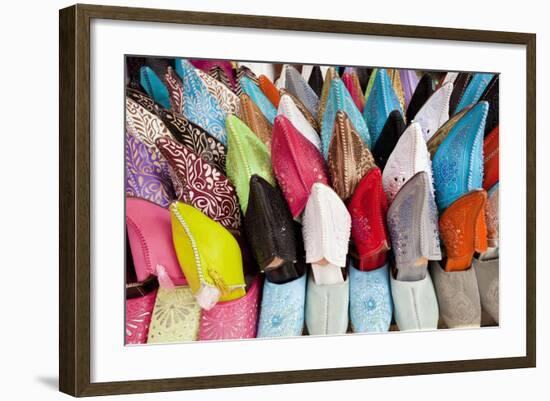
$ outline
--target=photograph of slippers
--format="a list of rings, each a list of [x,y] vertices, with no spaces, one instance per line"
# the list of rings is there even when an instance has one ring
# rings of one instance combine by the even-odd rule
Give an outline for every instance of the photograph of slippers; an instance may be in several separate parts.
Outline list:
[[[126,266],[119,266],[126,272],[125,337],[126,345],[369,333],[476,328],[499,325],[499,74],[479,72],[430,71],[379,67],[310,65],[140,56],[126,56],[125,128]]]

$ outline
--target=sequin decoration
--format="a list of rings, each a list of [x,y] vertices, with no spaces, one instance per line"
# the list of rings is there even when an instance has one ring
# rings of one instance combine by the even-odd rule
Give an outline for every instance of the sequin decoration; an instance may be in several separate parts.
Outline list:
[[[386,264],[376,269],[365,272],[360,271],[351,264],[349,269],[350,279],[350,317],[352,328],[354,332],[384,332],[388,331],[391,323],[393,308],[390,286],[388,265]]]
[[[306,273],[299,278],[284,284],[274,284],[265,279],[261,306],[257,337],[280,337],[299,336],[302,334],[304,322]]]

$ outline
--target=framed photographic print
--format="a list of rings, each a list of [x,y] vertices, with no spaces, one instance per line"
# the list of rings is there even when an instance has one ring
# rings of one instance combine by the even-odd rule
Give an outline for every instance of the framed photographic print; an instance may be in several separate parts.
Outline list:
[[[60,10],[60,391],[76,396],[133,393],[530,367],[536,364],[535,166],[535,34],[83,5]]]

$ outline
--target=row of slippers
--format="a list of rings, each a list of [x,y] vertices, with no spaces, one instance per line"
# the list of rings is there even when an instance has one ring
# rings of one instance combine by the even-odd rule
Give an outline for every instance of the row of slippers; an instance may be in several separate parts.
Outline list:
[[[392,292],[397,324],[401,330],[437,327],[438,305],[427,268],[427,259],[441,260],[437,216],[432,187],[435,180],[437,206],[442,214],[438,224],[446,250],[445,271],[437,264],[432,273],[439,293],[447,293],[449,314],[441,313],[449,327],[476,325],[480,302],[489,292],[481,290],[476,302],[457,302],[457,295],[474,294],[478,281],[498,282],[498,258],[484,263],[491,279],[478,279],[471,268],[473,253],[486,250],[485,205],[498,205],[498,157],[485,149],[486,176],[481,173],[483,158],[480,145],[493,101],[498,78],[479,74],[463,79],[466,74],[449,74],[435,92],[425,89],[421,80],[408,100],[407,117],[415,119],[406,129],[400,102],[386,69],[374,70],[370,75],[364,107],[357,96],[359,79],[354,70],[345,69],[341,80],[332,69],[328,69],[320,98],[297,71],[288,66],[284,74],[287,90],[277,90],[264,75],[257,79],[248,71],[238,80],[242,94],[237,98],[219,78],[221,68],[210,67],[211,76],[179,59],[174,70],[168,66],[163,84],[150,67],[140,67],[141,85],[154,101],[134,89],[127,92],[127,193],[167,206],[176,198],[185,203],[171,203],[172,230],[163,230],[173,236],[178,263],[149,263],[137,280],[146,281],[149,274],[158,274],[161,290],[185,283],[180,264],[191,287],[179,287],[177,292],[190,291],[203,309],[198,339],[207,339],[201,327],[223,322],[233,334],[243,325],[216,312],[254,298],[257,280],[252,280],[246,292],[241,250],[249,241],[254,260],[266,274],[258,336],[301,335],[305,310],[310,334],[342,333],[348,328],[348,302],[354,331],[387,331],[392,318]],[[131,245],[164,237],[150,234],[151,227],[162,220],[158,216],[136,230],[148,206],[129,207],[139,199],[129,199],[127,219]],[[305,262],[301,261],[299,225],[291,220],[302,220],[306,262],[312,266],[306,299]],[[453,80],[468,82],[454,107],[455,116],[448,120],[453,94]],[[233,246],[233,264],[226,247],[235,237],[229,234],[225,246],[218,240],[231,231],[239,239],[239,231],[246,232],[240,246]],[[498,153],[498,126],[485,138],[485,148],[492,145]],[[387,252],[393,244],[395,275],[388,273]],[[493,319],[498,320],[498,286],[491,298]],[[158,330],[152,329],[149,341],[168,341]],[[253,325],[255,313],[240,314],[240,320]],[[499,230],[493,225],[489,231],[490,241],[496,242]],[[215,249],[220,250],[218,257],[225,265],[210,263]],[[352,258],[347,258],[350,229],[353,242]],[[480,182],[492,189],[489,203]],[[181,88],[168,92],[170,78]],[[140,253],[136,244],[130,248],[138,262]],[[290,309],[295,310],[294,318],[282,316]],[[419,298],[407,307],[411,293]],[[487,222],[499,223],[495,212]],[[434,163],[434,179],[431,175],[430,154]],[[323,304],[331,291],[331,305]],[[242,209],[245,229],[240,231]],[[194,219],[205,220],[191,227]],[[146,249],[164,249],[157,244]],[[340,269],[349,264],[349,273]],[[226,333],[219,338],[235,338]],[[156,256],[166,257],[166,250]],[[386,214],[390,235],[386,231]],[[424,258],[426,263],[414,265]]]

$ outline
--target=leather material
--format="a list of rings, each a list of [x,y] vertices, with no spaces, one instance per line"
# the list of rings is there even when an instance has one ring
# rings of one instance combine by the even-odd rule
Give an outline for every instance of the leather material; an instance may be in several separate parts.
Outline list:
[[[258,107],[246,93],[240,94],[240,99],[242,107],[242,120],[251,130],[270,150],[271,146],[272,124],[268,121]]]
[[[140,68],[140,83],[148,95],[164,108],[170,109],[171,105],[170,98],[168,90],[165,85],[156,73],[148,66],[145,66]]]
[[[222,111],[226,114],[231,114],[240,115],[240,102],[239,98],[231,89],[202,70],[196,69],[195,71],[208,91],[216,100]]]
[[[488,190],[496,184],[499,180],[499,128],[497,125],[490,134],[485,137],[483,146],[484,164],[483,187],[484,189]]]
[[[454,113],[460,112],[464,107],[477,103],[480,100],[481,96],[489,84],[495,74],[487,73],[474,73],[469,83],[461,97],[459,102],[455,108]]]
[[[336,122],[336,115],[338,111],[342,111],[346,113],[356,131],[364,143],[370,148],[371,143],[371,139],[369,134],[369,130],[361,114],[355,105],[349,93],[342,82],[339,78],[335,78],[331,81],[331,85],[323,117],[323,121],[321,131],[321,136],[323,155],[327,160],[328,156],[328,149],[334,130],[334,126]]]
[[[356,67],[355,70],[357,74],[361,87],[363,93],[365,93],[366,88],[368,84],[372,70],[368,68],[364,67]]]
[[[487,250],[487,231],[485,219],[485,207],[487,195],[484,190],[478,189],[467,193],[456,200],[441,214],[439,221],[439,227],[441,236],[446,252],[446,259],[444,263],[444,267],[446,271],[462,271],[468,269],[471,265],[472,259],[475,252],[482,253]]]
[[[416,114],[414,121],[420,124],[425,142],[427,142],[436,132],[449,118],[449,101],[453,88],[453,84],[449,82],[439,88],[429,97],[425,103]]]
[[[432,79],[429,74],[424,74],[420,80],[412,96],[406,111],[406,121],[409,122],[413,120],[420,109],[426,102],[430,96],[434,93],[434,84]]]
[[[319,66],[315,65],[312,69],[310,75],[308,79],[308,84],[313,90],[319,98],[321,97],[324,80],[321,70]]]
[[[221,171],[209,164],[198,155],[186,147],[173,140],[162,138],[155,143],[170,166],[172,174],[172,180],[178,200],[191,205],[195,207],[213,220],[218,222],[228,229],[238,230],[241,225],[241,216],[235,187]]]
[[[301,336],[303,331],[305,307],[306,283],[306,273],[299,278],[283,284],[278,284],[265,280],[264,282],[258,327],[257,338]]]
[[[137,138],[143,143],[149,147],[153,152],[157,152],[155,145],[156,139],[166,137],[171,138],[172,136],[169,130],[160,118],[129,98],[126,98],[126,111],[125,115],[126,119],[126,128],[128,132]]]
[[[382,179],[383,186],[389,201],[391,203],[403,185],[413,176],[417,173],[423,171],[428,173],[429,184],[430,190],[433,190],[432,177],[432,168],[429,154],[422,133],[421,126],[417,123],[412,123],[403,133],[391,154],[383,170]]]
[[[281,98],[285,96],[291,98],[293,102],[299,110],[316,132],[320,132],[319,124],[317,120],[309,111],[303,103],[296,97],[287,90],[283,88],[284,89],[280,89],[280,94]]]
[[[438,87],[440,87],[444,84],[448,82],[450,82],[454,84],[459,73],[457,72],[446,72],[443,77],[440,81]]]
[[[400,75],[404,98],[404,111],[408,108],[409,103],[420,80],[415,70],[405,69],[400,69],[399,72]]]
[[[472,107],[465,107],[462,111],[458,113],[453,116],[439,128],[433,136],[431,136],[427,143],[428,150],[432,159],[435,153],[440,145],[447,136],[451,130],[456,124]]]
[[[398,110],[394,110],[389,114],[379,137],[379,139],[373,147],[372,152],[374,159],[378,167],[383,170],[389,157],[396,145],[403,132],[405,131],[406,127],[402,114]]]
[[[488,247],[495,248],[499,247],[499,185],[498,183],[488,190],[488,197],[485,208],[485,217],[487,229],[487,243]]]
[[[460,72],[453,83],[454,87],[451,97],[450,102],[450,115],[454,115],[457,113],[456,109],[465,91],[474,74],[465,72]]]
[[[480,298],[482,310],[488,312],[492,319],[499,325],[499,258],[488,260],[483,260],[475,258],[473,261],[473,269],[476,275]]]
[[[319,99],[317,95],[304,78],[294,67],[288,66],[285,70],[285,88],[302,102],[315,119],[317,116],[319,105]]]
[[[225,125],[225,114],[219,105],[215,97],[210,93],[197,73],[195,68],[185,60],[181,59],[176,59],[176,71],[181,79],[183,86],[183,104],[182,115],[195,124],[200,126],[225,145],[227,141]]]
[[[226,157],[227,149],[222,143],[212,136],[201,127],[188,120],[182,115],[172,111],[162,110],[159,115],[175,139],[180,143],[202,158],[202,159],[225,174],[226,168]]]
[[[188,286],[182,286],[169,290],[159,289],[157,295],[150,326],[147,343],[151,344],[156,343],[171,343],[191,341],[197,341],[200,317],[200,308],[195,300],[191,291]]]
[[[376,73],[373,73],[370,78],[372,83],[369,82],[370,91],[366,99],[366,104],[363,112],[363,116],[368,126],[368,130],[372,145],[376,144],[389,114],[395,110],[402,112],[401,105],[395,91],[386,69],[377,69]]]
[[[375,166],[373,157],[368,148],[354,128],[348,116],[342,111],[338,111],[336,115],[336,120],[334,126],[334,130],[329,147],[327,164],[333,188],[343,201],[351,196],[362,177],[366,174],[368,170]]]
[[[319,123],[319,127],[321,130],[323,123],[324,115],[326,108],[328,98],[332,82],[332,80],[338,76],[334,67],[329,67],[325,75],[319,104],[319,108],[318,115],[317,119]]]
[[[471,190],[482,187],[483,175],[483,137],[485,121],[487,114],[488,106],[487,102],[480,102],[462,117],[454,126],[440,145],[434,155],[432,164],[437,204],[441,212],[462,195]]]
[[[390,243],[389,236],[386,225],[386,216],[388,208],[388,203],[387,198],[383,190],[381,175],[379,168],[373,166],[360,181],[347,206],[352,220],[351,236],[357,255],[358,262],[355,266],[362,271],[369,271],[377,268],[386,263],[386,258],[387,252],[390,248]]]
[[[242,212],[246,214],[249,194],[249,182],[252,175],[256,174],[267,180],[270,184],[274,185],[275,183],[271,167],[271,156],[268,149],[250,129],[246,124],[236,117],[232,115],[228,115],[227,120],[228,143],[227,166],[227,175],[236,188]]]
[[[385,264],[373,270],[367,271],[361,271],[355,268],[353,264],[349,265],[349,278],[350,300],[349,315],[353,332],[365,333],[366,332],[388,332],[392,320],[393,308],[393,303],[391,294],[388,264]]]
[[[250,193],[248,206],[245,218],[245,232],[261,271],[276,269],[285,262],[297,262],[296,243],[297,239],[294,230],[294,222],[282,193],[278,188],[273,186],[261,177],[253,174],[250,180]]]
[[[125,134],[125,192],[127,196],[137,197],[149,200],[161,206],[166,208],[175,197],[168,164],[158,151],[149,147],[127,132]]]
[[[172,67],[168,66],[163,76],[163,81],[169,93],[170,109],[180,113],[183,108],[183,85],[181,81]]]
[[[201,312],[200,325],[198,336],[198,340],[202,341],[215,340],[223,340],[255,338],[257,333],[257,327],[261,286],[261,280],[258,275],[253,281],[245,296],[241,298],[231,301],[217,303],[211,310]]]
[[[440,311],[441,318],[448,328],[476,328],[480,327],[481,321],[481,308],[480,297],[475,270],[471,269],[453,272],[447,272],[441,268],[438,262],[433,262],[431,271]]]
[[[480,99],[480,101],[487,101],[489,104],[489,108],[487,117],[486,122],[485,131],[485,135],[488,135],[494,128],[498,126],[499,122],[499,74],[495,74],[495,75],[485,90]]]
[[[159,105],[154,102],[154,100],[140,90],[136,90],[128,87],[126,90],[126,98],[130,99],[149,112],[155,115],[160,116],[159,112],[163,109]]]
[[[309,335],[328,335],[345,334],[348,328],[349,288],[349,278],[340,283],[325,285],[320,285],[315,282],[312,275],[310,273],[307,284],[305,311],[305,322]]]
[[[175,285],[181,285],[186,284],[186,280],[181,270],[172,241],[170,218],[170,212],[166,209],[149,201],[137,198],[126,198],[126,227],[137,280],[142,281],[146,280],[151,274],[159,277],[159,284],[163,286],[170,285],[170,281]],[[167,274],[169,279],[165,279]]]
[[[279,89],[275,86],[271,80],[264,75],[260,75],[259,80],[259,84],[260,88],[265,95],[270,101],[274,107],[278,108],[280,99]]]
[[[341,267],[346,267],[346,258],[351,229],[351,217],[343,202],[333,190],[327,185],[320,183],[315,183],[311,189],[311,193],[304,211],[302,232],[305,246],[306,258],[306,263],[313,263],[321,265],[332,264]]]
[[[321,148],[321,141],[319,135],[312,126],[288,94],[286,94],[281,97],[278,110],[278,115],[282,115],[286,117],[298,131],[316,147],[320,152]]]
[[[292,216],[297,220],[304,209],[314,183],[328,184],[327,172],[323,158],[315,146],[300,133],[285,116],[280,115],[276,118],[273,133],[272,149],[273,169],[290,209]]]
[[[428,260],[441,260],[441,254],[437,220],[437,211],[430,186],[429,173],[422,171],[413,176],[401,189],[390,206],[387,213],[387,220],[397,272],[397,280],[414,281],[423,279],[426,274]]]
[[[244,94],[247,94],[250,98],[256,105],[261,112],[270,124],[273,124],[275,116],[277,115],[277,111],[275,107],[254,82],[247,76],[243,76],[239,81]]]
[[[170,207],[173,242],[177,257],[193,294],[201,308],[209,310],[219,301],[228,301],[240,298],[245,295],[245,283],[243,271],[241,250],[238,243],[228,230],[192,206],[179,202],[174,202]]]
[[[360,112],[363,112],[365,105],[365,99],[362,92],[358,78],[355,72],[351,71],[352,72],[345,72],[342,76],[342,80],[347,89],[351,96],[356,106]]]
[[[433,330],[437,329],[439,314],[439,309],[434,287],[430,274],[427,274],[423,279],[416,281],[402,281],[396,280],[390,273],[390,279],[393,303],[394,303],[394,315],[395,321],[400,331],[419,330]]]
[[[125,344],[146,344],[153,310],[157,293],[157,289],[156,289],[142,296],[125,300]]]

